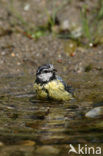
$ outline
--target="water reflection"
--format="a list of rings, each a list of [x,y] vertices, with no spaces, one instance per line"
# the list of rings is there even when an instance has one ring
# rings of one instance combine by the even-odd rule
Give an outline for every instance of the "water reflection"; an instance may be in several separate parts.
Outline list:
[[[92,101],[88,100],[83,102],[83,99],[74,100],[67,102],[61,102],[47,101],[37,100],[34,96],[34,94],[31,89],[31,83],[29,87],[24,85],[29,83],[21,80],[29,79],[25,78],[18,79],[18,80],[14,87],[9,86],[5,86],[8,82],[6,78],[5,78],[2,84],[1,90],[0,103],[0,140],[2,144],[7,146],[2,146],[2,151],[9,151],[12,156],[14,151],[22,155],[27,152],[31,155],[37,154],[38,155],[44,154],[44,155],[48,154],[55,155],[68,155],[68,146],[71,142],[72,144],[77,143],[91,143],[89,142],[96,143],[103,141],[102,129],[95,126],[99,122],[103,119],[96,119],[94,122],[94,119],[85,119],[84,115],[91,106]],[[10,78],[11,83],[11,79],[15,82],[15,79]]]

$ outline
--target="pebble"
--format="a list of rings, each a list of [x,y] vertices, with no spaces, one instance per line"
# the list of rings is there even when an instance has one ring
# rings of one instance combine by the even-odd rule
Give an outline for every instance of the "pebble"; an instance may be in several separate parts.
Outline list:
[[[4,143],[0,141],[0,147],[5,145],[4,144]]]
[[[69,30],[70,26],[70,22],[68,20],[64,20],[61,25],[61,29],[64,30]]]
[[[29,140],[23,140],[25,141],[22,141],[18,144],[22,145],[27,146],[32,146],[36,144],[35,141]]]
[[[28,11],[30,8],[30,4],[26,4],[24,7],[24,11]]]
[[[75,29],[71,31],[71,34],[74,36],[72,37],[79,38],[81,35],[82,37],[82,28],[80,27],[76,27]]]
[[[85,114],[85,117],[90,118],[99,118],[103,116],[103,106],[99,107],[96,107],[91,110]]]
[[[13,53],[10,54],[12,55],[10,56],[15,57],[15,54]]]

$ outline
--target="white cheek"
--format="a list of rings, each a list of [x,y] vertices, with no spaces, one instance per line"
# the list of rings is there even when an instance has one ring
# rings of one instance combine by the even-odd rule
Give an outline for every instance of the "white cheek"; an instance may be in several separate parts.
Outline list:
[[[44,73],[38,76],[40,80],[41,79],[43,81],[50,81],[48,80],[52,77],[52,73]]]

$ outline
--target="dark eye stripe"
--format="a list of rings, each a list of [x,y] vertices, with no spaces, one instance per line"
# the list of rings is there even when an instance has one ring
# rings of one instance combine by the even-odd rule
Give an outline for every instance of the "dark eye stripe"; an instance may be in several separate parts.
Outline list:
[[[46,66],[42,66],[40,67],[39,67],[36,74],[40,74],[42,71],[43,73],[43,71],[45,67]]]
[[[50,71],[46,70],[41,71],[44,73],[48,73]]]
[[[53,69],[53,65],[51,64],[46,64],[44,65],[39,67],[36,73],[36,75],[39,75],[41,73],[46,73],[50,72],[49,69]]]

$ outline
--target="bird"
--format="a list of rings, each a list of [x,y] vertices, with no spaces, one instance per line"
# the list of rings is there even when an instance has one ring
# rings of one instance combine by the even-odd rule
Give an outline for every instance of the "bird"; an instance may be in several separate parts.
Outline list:
[[[36,96],[40,99],[44,99],[60,101],[67,101],[73,99],[73,91],[72,87],[67,85],[63,80],[61,77],[56,74],[57,72],[57,71],[52,64],[45,64],[43,65],[38,67],[37,71],[36,72],[36,78],[34,83],[34,87],[36,94]]]

